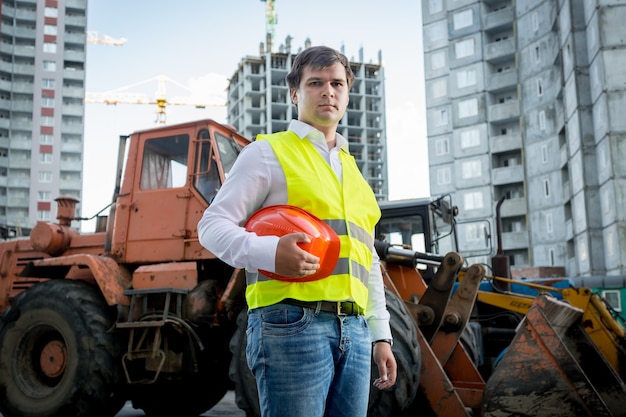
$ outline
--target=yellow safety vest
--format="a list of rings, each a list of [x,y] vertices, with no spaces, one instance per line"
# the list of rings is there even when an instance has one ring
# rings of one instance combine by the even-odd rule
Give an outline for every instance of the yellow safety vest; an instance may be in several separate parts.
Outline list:
[[[371,188],[360,172],[353,157],[346,150],[340,150],[339,156],[342,167],[342,182],[338,179],[331,167],[308,140],[299,138],[294,132],[286,131],[268,135],[259,135],[256,140],[268,140],[285,174],[288,199],[287,204],[297,206],[323,220],[335,230],[341,242],[339,260],[332,274],[326,278],[308,282],[289,282],[272,279],[260,273],[248,275],[246,293],[247,304],[250,309],[276,304],[287,297],[304,301],[341,301],[353,299],[364,311],[367,305],[368,295],[368,282],[372,259],[373,230],[380,217],[380,210]]]

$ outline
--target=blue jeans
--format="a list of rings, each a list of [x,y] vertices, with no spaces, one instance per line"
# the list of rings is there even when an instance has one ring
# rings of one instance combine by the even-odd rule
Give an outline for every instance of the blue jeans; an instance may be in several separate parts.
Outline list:
[[[262,417],[366,417],[368,408],[371,362],[371,342],[365,316],[339,316],[335,314],[286,304],[276,304],[248,311],[247,343],[246,350],[247,362],[256,379]]]

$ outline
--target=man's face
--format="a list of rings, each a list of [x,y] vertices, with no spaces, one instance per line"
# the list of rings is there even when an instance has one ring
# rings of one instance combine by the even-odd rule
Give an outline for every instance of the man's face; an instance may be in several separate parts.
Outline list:
[[[324,127],[336,128],[344,114],[349,101],[349,89],[345,69],[340,63],[336,63],[331,67],[313,70],[308,66],[304,68],[299,86],[296,90],[291,92],[293,102],[298,106],[298,119],[320,130]]]

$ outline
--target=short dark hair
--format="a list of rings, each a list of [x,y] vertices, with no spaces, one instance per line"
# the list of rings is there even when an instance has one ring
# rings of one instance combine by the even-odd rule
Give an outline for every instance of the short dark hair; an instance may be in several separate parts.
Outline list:
[[[314,46],[305,49],[297,55],[293,62],[291,71],[287,74],[286,79],[288,85],[291,90],[297,89],[300,83],[302,74],[304,67],[309,66],[314,70],[330,67],[338,62],[345,68],[348,87],[350,89],[354,81],[354,76],[349,61],[345,55],[334,49],[326,46]]]

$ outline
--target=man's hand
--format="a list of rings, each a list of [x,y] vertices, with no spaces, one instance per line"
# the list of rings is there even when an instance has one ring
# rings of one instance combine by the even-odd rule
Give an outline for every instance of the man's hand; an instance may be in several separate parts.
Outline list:
[[[379,342],[373,345],[373,358],[378,367],[379,377],[374,381],[373,385],[380,390],[388,389],[394,385],[397,377],[397,364],[392,351],[391,345],[385,342]]]
[[[315,274],[319,268],[319,258],[302,249],[297,243],[310,243],[309,237],[304,233],[291,233],[281,237],[277,246],[275,262],[275,272],[280,275],[294,277],[305,277]]]

